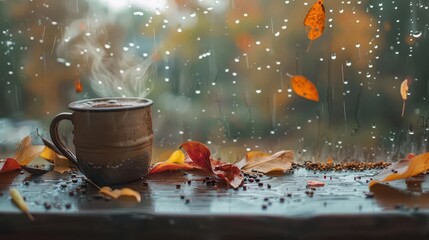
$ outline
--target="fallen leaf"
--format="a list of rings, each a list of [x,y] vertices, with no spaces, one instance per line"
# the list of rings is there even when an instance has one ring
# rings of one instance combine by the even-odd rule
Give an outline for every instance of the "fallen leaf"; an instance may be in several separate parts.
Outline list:
[[[199,142],[193,141],[189,141],[182,144],[180,148],[184,150],[193,162],[196,165],[200,168],[209,172],[224,180],[231,186],[235,188],[239,187],[242,183],[244,179],[244,177],[240,169],[236,166],[232,164],[228,163],[221,164],[223,163],[221,161],[213,160],[210,157],[211,154],[209,149],[203,144]],[[213,166],[211,162],[216,162],[218,165]]]
[[[306,15],[304,19],[304,25],[306,28],[307,36],[310,41],[310,43],[307,49],[307,53],[309,50],[311,45],[311,41],[315,40],[321,36],[324,30],[325,26],[325,20],[326,18],[325,13],[325,9],[323,4],[323,0],[319,0],[315,3],[314,3]]]
[[[6,158],[8,159],[0,159],[0,173],[12,172],[13,171],[20,169],[21,167],[15,159],[11,158]]]
[[[310,187],[320,187],[325,186],[325,183],[320,181],[312,180],[307,180],[307,186]]]
[[[380,182],[392,181],[393,180],[404,179],[410,177],[415,176],[428,170],[429,170],[429,152],[412,157],[410,160],[409,158],[400,160],[390,165],[390,166],[383,170],[373,177],[373,181],[369,182],[369,187]]]
[[[292,89],[297,95],[307,99],[310,100],[317,102],[319,101],[319,94],[317,89],[315,85],[309,80],[303,76],[297,75],[293,76],[288,74],[289,77],[291,77],[291,85]]]
[[[266,153],[258,151],[252,151],[247,153],[244,158],[234,164],[238,167],[244,172],[248,172],[249,173],[254,171],[259,172],[266,174],[272,172],[284,172],[291,169],[294,156],[293,151],[289,150],[283,150],[270,155]]]
[[[164,161],[165,162],[160,162],[156,164],[149,170],[148,174],[152,174],[170,170],[189,170],[194,168],[196,167],[186,162],[185,161],[185,154],[180,150],[175,150],[171,155],[168,160]]]
[[[184,150],[193,162],[194,163],[199,167],[204,170],[206,170],[210,172],[213,172],[210,157],[211,154],[209,149],[203,144],[199,142],[193,141],[189,141],[184,143],[179,147]]]
[[[21,211],[25,213],[31,221],[34,221],[34,218],[30,212],[28,207],[25,201],[17,189],[13,188],[11,188],[9,193],[13,201]]]
[[[403,116],[405,112],[405,103],[407,99],[408,95],[408,88],[409,90],[408,83],[408,79],[405,79],[401,84],[400,89],[400,93],[403,101],[401,117],[403,117]]]
[[[224,164],[215,166],[213,170],[214,174],[218,177],[224,180],[231,186],[236,189],[237,188],[241,185],[244,179],[244,177],[240,169],[234,165],[230,163],[226,163]]]
[[[111,188],[106,186],[107,187],[104,187],[100,188],[99,193],[110,197],[116,199],[130,199],[137,202],[141,202],[141,197],[140,193],[136,191],[129,188],[125,188],[112,190]]]
[[[40,145],[32,145],[31,140],[32,142],[32,140],[31,136],[26,136],[21,142],[18,146],[14,159],[22,166],[25,166],[42,153],[45,147],[46,146]]]
[[[53,162],[54,166],[54,169],[52,170],[59,172],[59,173],[63,173],[71,170],[70,167],[70,161],[64,156],[57,153],[52,149],[49,147],[45,146],[45,147],[40,156],[41,157],[51,162]]]

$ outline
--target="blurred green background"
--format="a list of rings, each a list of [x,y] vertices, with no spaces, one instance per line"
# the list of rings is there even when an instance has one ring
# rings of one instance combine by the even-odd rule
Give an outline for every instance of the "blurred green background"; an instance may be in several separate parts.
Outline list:
[[[273,152],[283,149],[294,149],[298,159],[324,161],[329,158],[339,161],[395,160],[407,153],[428,151],[427,141],[429,128],[428,84],[429,72],[429,18],[428,1],[386,1],[382,0],[342,1],[325,1],[326,25],[323,35],[312,43],[310,50],[306,52],[309,42],[302,22],[313,1],[218,0],[98,1],[76,0],[65,1],[31,0],[1,0],[0,6],[0,155],[6,155],[13,150],[17,141],[29,134],[35,134],[36,128],[45,136],[50,122],[57,113],[67,110],[68,103],[77,100],[102,96],[122,96],[139,95],[154,99],[153,118],[155,137],[155,159],[164,157],[165,150],[176,148],[183,142],[190,139],[207,143],[216,157],[232,161],[251,150]],[[299,97],[291,91],[288,74],[305,76],[317,86],[321,101],[317,103]],[[408,79],[410,86],[405,115],[401,118],[402,102],[398,87],[404,79]],[[98,80],[112,76],[112,90],[96,89]],[[135,84],[127,83],[126,76],[137,78],[144,84],[143,90],[135,92]],[[83,85],[83,92],[76,92],[77,81]]]

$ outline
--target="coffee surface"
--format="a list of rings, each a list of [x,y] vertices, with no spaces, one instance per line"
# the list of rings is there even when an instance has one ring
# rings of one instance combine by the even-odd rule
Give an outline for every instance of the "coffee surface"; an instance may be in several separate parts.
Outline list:
[[[139,98],[116,98],[112,99],[91,99],[74,102],[68,106],[72,109],[78,110],[80,109],[84,110],[93,109],[110,109],[121,108],[136,107],[150,105],[151,101],[147,99]]]

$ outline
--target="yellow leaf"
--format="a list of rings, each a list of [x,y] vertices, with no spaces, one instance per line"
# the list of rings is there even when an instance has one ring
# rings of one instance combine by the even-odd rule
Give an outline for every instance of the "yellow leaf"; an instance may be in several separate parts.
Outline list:
[[[294,156],[293,151],[289,150],[285,150],[272,154],[274,155],[270,155],[266,153],[258,151],[254,151],[247,153],[245,157],[241,160],[233,164],[239,167],[244,172],[250,172],[254,171],[259,172],[266,174],[272,172],[284,172],[291,169]]]
[[[99,194],[100,193],[115,199],[130,199],[139,202],[141,202],[141,197],[140,193],[133,190],[129,188],[125,188],[112,190],[111,188],[106,186],[107,187],[103,187],[99,190]]]
[[[25,166],[42,153],[45,147],[46,146],[40,145],[32,145],[31,142],[32,141],[31,136],[26,136],[21,142],[18,146],[14,159],[22,166]]]
[[[392,164],[387,168],[383,170],[372,178],[375,179],[369,183],[369,187],[380,182],[392,181],[393,180],[403,179],[414,176],[429,170],[429,152],[415,156],[411,159],[403,159],[396,162]]]
[[[52,162],[57,158],[58,158],[58,154],[54,151],[48,147],[45,146],[45,147],[41,154],[39,155],[43,158],[49,161],[53,161]]]
[[[407,99],[408,95],[408,89],[409,89],[408,85],[408,81],[406,78],[401,84],[400,89],[400,93],[403,101],[401,117],[403,117],[403,116],[405,112],[405,103]]]
[[[317,102],[319,101],[319,94],[317,89],[313,83],[309,80],[303,76],[297,75],[294,76],[288,75],[291,79],[291,86],[293,91],[298,95],[309,100],[311,100]]]
[[[408,81],[406,78],[401,84],[400,89],[400,93],[403,100],[403,101],[407,100],[408,90],[409,89],[408,85]]]
[[[34,221],[34,218],[30,212],[28,207],[25,201],[17,189],[13,188],[11,188],[9,193],[13,201],[21,211],[25,213],[31,221]]]
[[[185,163],[185,156],[183,152],[184,151],[179,150],[175,150],[177,151],[174,151],[166,162],[167,163],[181,164]]]

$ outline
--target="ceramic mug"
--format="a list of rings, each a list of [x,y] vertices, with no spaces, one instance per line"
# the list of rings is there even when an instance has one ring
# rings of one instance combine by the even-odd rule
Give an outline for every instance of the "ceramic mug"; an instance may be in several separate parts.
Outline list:
[[[150,99],[142,98],[100,98],[79,101],[71,103],[68,107],[74,112],[70,113],[59,113],[52,121],[50,127],[50,133],[52,141],[61,153],[77,165],[84,175],[97,184],[107,185],[127,182],[139,179],[147,173],[150,164],[152,152],[152,141],[153,137],[151,107],[153,103]],[[68,120],[72,122],[73,126],[73,143],[75,147],[75,154],[68,148],[59,137],[58,129],[59,125],[62,120]]]

